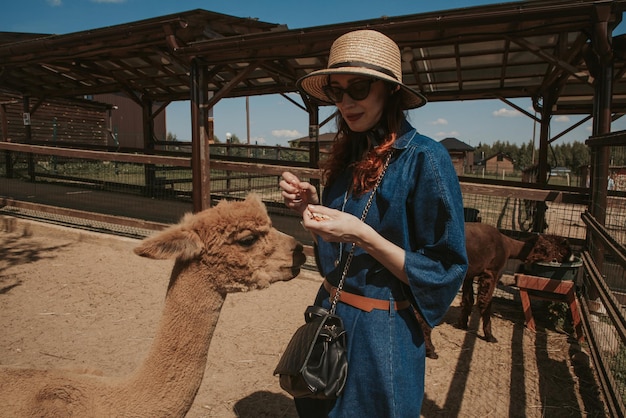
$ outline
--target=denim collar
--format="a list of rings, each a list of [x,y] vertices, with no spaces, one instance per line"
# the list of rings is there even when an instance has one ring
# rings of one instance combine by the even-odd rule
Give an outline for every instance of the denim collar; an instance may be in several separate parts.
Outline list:
[[[415,128],[411,126],[408,121],[404,120],[400,130],[401,134],[396,140],[393,145],[393,149],[405,149],[411,142],[417,133]]]

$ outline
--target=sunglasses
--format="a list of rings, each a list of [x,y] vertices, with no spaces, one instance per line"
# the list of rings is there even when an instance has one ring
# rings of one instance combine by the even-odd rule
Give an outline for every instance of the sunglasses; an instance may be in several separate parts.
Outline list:
[[[354,82],[344,89],[336,86],[328,85],[323,86],[323,90],[327,97],[334,103],[340,103],[343,99],[344,92],[353,100],[358,101],[366,99],[370,92],[371,84],[380,80],[372,79],[365,79]]]

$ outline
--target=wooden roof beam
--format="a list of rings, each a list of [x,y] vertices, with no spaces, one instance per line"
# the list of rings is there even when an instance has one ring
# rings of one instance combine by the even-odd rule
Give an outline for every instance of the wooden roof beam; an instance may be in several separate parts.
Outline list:
[[[210,109],[220,100],[228,95],[229,92],[257,68],[262,63],[258,61],[249,64],[246,68],[241,71],[222,88],[214,94],[214,96],[208,100],[207,105]]]
[[[571,75],[577,78],[584,83],[591,84],[588,76],[580,74],[578,69],[567,62],[561,59],[547,53],[538,46],[522,38],[518,38],[507,36],[510,41],[519,45],[525,48],[530,52],[545,60],[547,62],[567,72]]]

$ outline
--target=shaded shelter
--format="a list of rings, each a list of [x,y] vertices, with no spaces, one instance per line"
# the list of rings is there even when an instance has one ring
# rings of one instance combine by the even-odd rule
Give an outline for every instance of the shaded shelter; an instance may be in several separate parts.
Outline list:
[[[626,112],[625,56],[623,39],[612,37],[613,30],[621,21],[626,1],[559,0],[550,2],[528,1],[507,3],[297,29],[249,18],[240,18],[202,10],[194,10],[126,24],[61,35],[24,36],[17,41],[15,35],[0,33],[0,86],[23,94],[25,113],[34,112],[41,101],[53,97],[74,97],[99,93],[123,92],[143,107],[144,145],[147,152],[154,148],[153,118],[170,102],[191,99],[193,189],[195,211],[210,206],[209,141],[212,136],[212,108],[221,98],[281,93],[287,100],[309,112],[309,136],[317,139],[320,125],[317,103],[305,97],[304,105],[286,94],[296,92],[295,81],[303,75],[325,66],[330,46],[339,35],[352,30],[368,28],[382,31],[400,44],[403,60],[404,83],[419,90],[432,102],[464,100],[499,99],[541,123],[538,176],[545,179],[548,144],[560,136],[550,138],[549,123],[552,116],[558,114],[581,114],[593,119],[594,135],[609,132],[611,120]],[[539,117],[519,108],[508,99],[531,97]],[[319,146],[317,141],[311,143],[311,164],[316,165]],[[607,189],[605,184],[597,184],[592,189],[600,192]],[[28,133],[25,127],[24,142],[28,142]],[[603,176],[593,175],[601,183]],[[154,112],[153,103],[161,104]]]

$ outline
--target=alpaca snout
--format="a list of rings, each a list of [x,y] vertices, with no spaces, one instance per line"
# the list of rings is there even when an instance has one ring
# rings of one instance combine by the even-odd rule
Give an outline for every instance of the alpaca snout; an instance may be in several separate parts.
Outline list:
[[[296,244],[292,254],[292,272],[296,275],[300,273],[300,268],[306,261],[306,256],[304,253],[304,248],[301,243],[296,241]]]
[[[305,263],[306,261],[306,256],[304,253],[304,249],[303,245],[299,242],[297,242],[293,252],[294,261],[294,265],[301,265]]]

